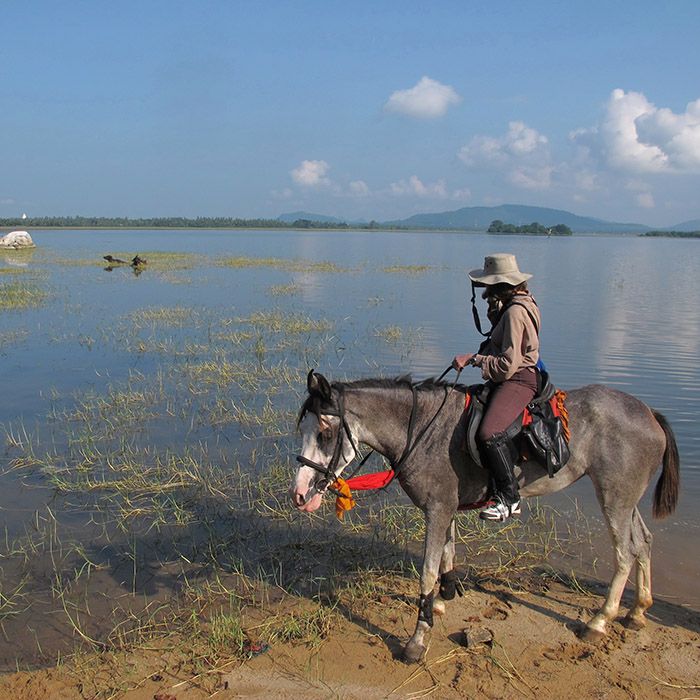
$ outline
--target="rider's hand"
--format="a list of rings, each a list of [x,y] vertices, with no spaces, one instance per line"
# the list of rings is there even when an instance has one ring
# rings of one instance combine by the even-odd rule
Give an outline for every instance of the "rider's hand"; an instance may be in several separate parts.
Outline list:
[[[466,366],[472,362],[475,354],[464,354],[455,356],[452,363],[452,367],[456,370],[462,370]]]

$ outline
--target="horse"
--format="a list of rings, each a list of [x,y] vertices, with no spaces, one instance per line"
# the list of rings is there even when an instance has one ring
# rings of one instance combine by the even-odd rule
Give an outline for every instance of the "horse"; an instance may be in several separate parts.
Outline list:
[[[453,566],[455,550],[455,516],[460,506],[485,500],[489,493],[489,473],[469,457],[465,432],[465,386],[432,379],[414,385],[409,378],[361,380],[331,383],[321,374],[310,370],[307,379],[307,395],[296,422],[302,438],[301,463],[290,487],[290,497],[298,511],[314,512],[335,480],[357,456],[360,442],[384,456],[395,469],[398,481],[415,506],[422,510],[426,524],[416,629],[403,650],[403,659],[412,664],[424,658],[433,624],[433,614],[444,614],[446,600],[454,599],[456,576]],[[659,465],[663,465],[653,496],[653,516],[660,519],[673,513],[679,496],[679,455],[673,431],[664,416],[629,394],[601,385],[590,385],[566,392],[570,434],[570,460],[551,478],[540,464],[529,459],[515,468],[522,498],[552,494],[589,475],[611,536],[616,564],[605,602],[580,633],[584,640],[595,644],[606,636],[608,623],[617,617],[624,586],[636,561],[636,596],[624,622],[630,629],[640,629],[646,624],[645,612],[651,605],[651,537],[637,506]],[[441,581],[437,598],[433,593],[439,575]]]

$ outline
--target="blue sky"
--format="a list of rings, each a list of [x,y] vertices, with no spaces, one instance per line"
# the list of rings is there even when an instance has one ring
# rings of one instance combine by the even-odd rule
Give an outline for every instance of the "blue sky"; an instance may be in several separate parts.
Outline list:
[[[387,220],[421,212],[514,203],[553,207],[613,220],[668,225],[700,217],[700,2],[694,0],[615,2],[435,2],[293,2],[63,1],[1,0],[0,9],[0,215],[211,216],[271,217],[300,209],[343,217]]]

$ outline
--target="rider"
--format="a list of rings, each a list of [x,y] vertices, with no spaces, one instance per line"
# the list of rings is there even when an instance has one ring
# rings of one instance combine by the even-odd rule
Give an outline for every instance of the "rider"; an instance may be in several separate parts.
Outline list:
[[[539,343],[540,313],[535,301],[528,289],[526,280],[533,276],[519,270],[515,256],[511,254],[493,254],[485,257],[483,269],[472,270],[469,275],[474,287],[486,287],[482,297],[488,301],[488,318],[493,326],[476,354],[456,355],[452,366],[459,371],[469,363],[481,368],[483,378],[492,384],[489,401],[478,432],[481,452],[492,475],[495,486],[494,503],[480,511],[481,519],[502,521],[520,512],[520,500],[517,481],[514,474],[515,458],[513,445],[506,432],[537,392],[537,365],[539,357]]]

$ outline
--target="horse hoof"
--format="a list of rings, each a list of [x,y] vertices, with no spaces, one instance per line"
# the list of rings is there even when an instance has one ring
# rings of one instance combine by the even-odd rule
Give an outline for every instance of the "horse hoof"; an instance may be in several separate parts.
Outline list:
[[[402,660],[407,664],[412,664],[419,663],[425,655],[426,649],[425,647],[417,644],[409,643],[405,648],[403,653]]]
[[[444,615],[446,610],[445,602],[436,598],[433,602],[432,610],[435,615]]]
[[[601,642],[605,637],[605,633],[599,630],[588,627],[585,627],[580,636],[583,641],[593,644],[597,644]]]
[[[635,631],[639,631],[645,628],[646,624],[646,620],[642,617],[637,617],[627,616],[624,620],[625,628]]]

